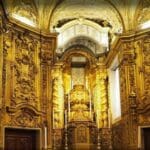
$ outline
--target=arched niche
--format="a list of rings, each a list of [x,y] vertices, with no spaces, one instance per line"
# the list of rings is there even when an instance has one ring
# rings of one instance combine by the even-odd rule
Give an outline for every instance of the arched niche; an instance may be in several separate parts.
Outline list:
[[[65,94],[68,94],[71,90],[75,84],[82,84],[86,89],[90,91],[91,86],[90,83],[90,76],[94,67],[95,67],[97,60],[97,59],[92,51],[87,48],[83,46],[75,46],[66,50],[62,56],[59,61],[62,62],[63,66],[63,75]],[[75,81],[76,78],[79,81]]]
[[[95,57],[94,53],[88,48],[84,46],[80,45],[75,45],[77,46],[70,47],[67,49],[66,49],[64,53],[60,59],[60,61],[64,62],[68,64],[69,64],[70,58],[74,56],[82,56],[86,58],[88,63],[89,63],[90,66],[94,65],[95,64],[96,64],[97,59]]]

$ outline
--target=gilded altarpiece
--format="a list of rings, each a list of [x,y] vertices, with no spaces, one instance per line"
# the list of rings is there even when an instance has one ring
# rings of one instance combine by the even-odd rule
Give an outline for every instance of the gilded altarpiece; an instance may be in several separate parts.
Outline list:
[[[54,131],[53,136],[53,142],[54,148],[59,149],[61,146],[66,144],[66,132],[67,130],[68,144],[69,149],[78,149],[80,146],[86,149],[91,149],[89,148],[96,149],[98,141],[97,136],[100,135],[103,149],[112,149],[111,144],[111,136],[110,123],[108,117],[108,110],[109,105],[107,92],[108,88],[107,89],[108,84],[107,79],[108,81],[107,70],[104,61],[105,57],[100,58],[100,60],[95,61],[92,55],[85,53],[81,51],[79,57],[83,56],[88,60],[85,68],[83,66],[82,71],[84,71],[80,77],[77,76],[80,74],[76,73],[72,74],[72,67],[70,62],[72,55],[69,55],[69,52],[64,54],[63,59],[57,60],[54,66],[52,71],[53,85],[52,91],[53,99],[53,127]],[[81,82],[75,82],[72,87],[72,80],[77,80],[81,79]]]

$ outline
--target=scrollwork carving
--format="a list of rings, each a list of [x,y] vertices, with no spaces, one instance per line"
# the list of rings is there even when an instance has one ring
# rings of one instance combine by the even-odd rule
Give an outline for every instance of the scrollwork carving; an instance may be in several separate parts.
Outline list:
[[[36,46],[33,40],[29,39],[31,38],[24,35],[20,34],[19,33],[19,37],[16,40],[16,47],[15,60],[14,67],[15,79],[16,83],[15,85],[13,97],[12,99],[15,104],[23,102],[30,102],[34,105],[37,105],[36,99],[37,99],[35,92],[35,84],[34,86],[35,80],[35,76],[37,75],[38,71],[38,70],[34,61],[35,53]]]
[[[41,46],[41,50],[40,54],[41,62],[44,63],[48,64],[49,66],[51,64],[53,60],[52,47],[51,48],[52,43],[50,41],[48,42],[43,41]]]
[[[130,64],[134,64],[135,63],[136,55],[135,50],[134,43],[130,42],[128,43],[124,43],[122,46],[123,54],[122,58],[123,56],[123,60],[124,64],[129,65]]]
[[[41,51],[40,55],[42,63],[52,64],[51,63],[53,58],[52,57],[52,53],[49,51]]]
[[[7,121],[6,125],[13,126],[29,127],[38,127],[40,125],[39,121],[39,117],[41,113],[42,112],[39,112],[33,107],[29,105],[23,106],[25,105],[20,105],[22,106],[14,107],[15,108],[9,107],[7,108],[8,116],[7,118],[8,122]]]
[[[150,40],[146,39],[144,40],[143,49],[143,60],[144,74],[144,86],[145,94],[149,94],[147,96],[149,95],[150,97],[150,91],[149,93],[150,89],[150,77],[149,79],[150,71],[150,51],[149,53],[150,45]]]
[[[22,113],[24,114],[20,114],[20,115],[16,117],[15,121],[17,125],[22,126],[34,126],[35,124],[33,117],[26,113]]]

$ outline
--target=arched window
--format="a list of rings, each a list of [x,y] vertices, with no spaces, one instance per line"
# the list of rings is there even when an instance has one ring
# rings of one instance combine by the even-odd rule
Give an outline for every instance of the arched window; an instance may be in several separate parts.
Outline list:
[[[117,57],[112,64],[112,66],[110,68],[109,73],[109,77],[110,91],[111,107],[112,117],[112,121],[114,122],[120,119],[121,117],[121,108],[120,93],[120,89],[119,74],[118,61]]]

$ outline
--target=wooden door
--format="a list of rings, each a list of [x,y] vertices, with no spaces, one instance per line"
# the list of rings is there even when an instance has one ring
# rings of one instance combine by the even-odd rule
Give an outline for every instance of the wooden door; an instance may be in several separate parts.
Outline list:
[[[5,150],[36,150],[36,131],[28,130],[12,129],[6,129],[5,132]]]
[[[144,128],[144,150],[150,150],[150,128]]]

